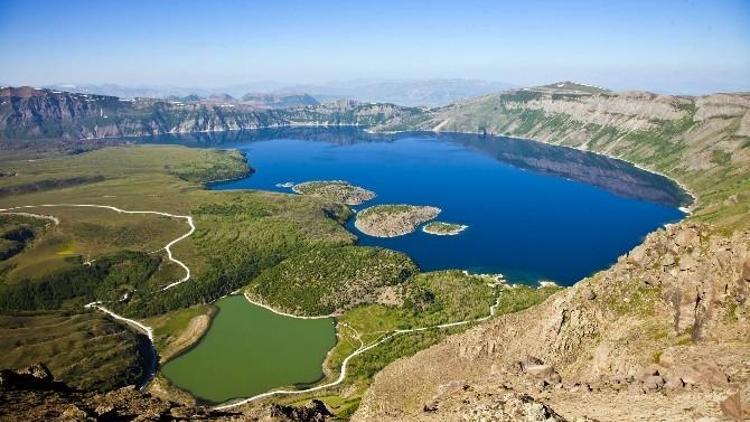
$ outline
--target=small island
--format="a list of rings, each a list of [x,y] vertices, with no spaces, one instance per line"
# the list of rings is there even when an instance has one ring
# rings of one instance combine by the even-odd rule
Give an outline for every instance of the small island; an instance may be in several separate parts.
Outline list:
[[[429,234],[441,236],[449,236],[456,235],[464,231],[469,226],[457,224],[438,221],[434,221],[427,224],[422,227],[422,231]]]
[[[417,227],[422,224],[435,218],[441,211],[439,208],[430,206],[420,206],[399,204],[397,205],[380,205],[371,207],[360,211],[357,215],[355,223],[355,227],[362,232],[368,235],[378,237],[395,237],[414,232]]]
[[[278,183],[274,185],[278,188],[292,188],[294,187],[294,183],[292,182],[284,182],[282,183]]]
[[[340,202],[350,206],[359,205],[374,198],[376,196],[374,192],[361,187],[355,186],[346,181],[340,180],[330,180],[326,181],[314,181],[304,182],[293,186],[292,189],[297,194],[315,196]]]

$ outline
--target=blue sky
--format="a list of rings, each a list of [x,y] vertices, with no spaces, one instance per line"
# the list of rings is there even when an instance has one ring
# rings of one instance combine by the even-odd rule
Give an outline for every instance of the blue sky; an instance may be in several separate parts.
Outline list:
[[[268,79],[285,83],[310,83],[363,78],[404,79],[462,78],[500,81],[523,85],[570,79],[621,89],[646,89],[668,92],[696,93],[720,90],[750,90],[750,1],[701,1],[679,0],[645,1],[387,1],[199,1],[179,0],[81,1],[0,0],[0,83],[40,85],[59,82],[170,85],[213,87]]]

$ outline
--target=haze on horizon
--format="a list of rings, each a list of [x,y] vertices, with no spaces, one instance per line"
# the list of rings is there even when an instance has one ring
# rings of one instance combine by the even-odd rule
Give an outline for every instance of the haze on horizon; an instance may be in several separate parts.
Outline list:
[[[643,89],[661,92],[696,94],[720,91],[750,91],[750,3],[742,0],[702,1],[683,0],[615,2],[575,0],[563,3],[551,1],[501,2],[485,0],[451,1],[381,1],[376,3],[320,1],[245,2],[153,1],[138,0],[129,2],[74,0],[65,2],[5,0],[0,5],[0,83],[22,85],[69,83],[205,87],[219,87],[246,83],[287,85],[361,79],[414,80],[456,78],[495,81],[524,86],[571,79],[617,89]]]

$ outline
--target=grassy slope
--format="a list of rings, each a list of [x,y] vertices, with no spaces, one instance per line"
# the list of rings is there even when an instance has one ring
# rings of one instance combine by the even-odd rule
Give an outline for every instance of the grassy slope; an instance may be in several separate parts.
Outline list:
[[[88,389],[93,388],[105,390],[135,382],[142,376],[138,346],[146,340],[97,313],[91,312],[76,314],[55,311],[53,312],[21,313],[13,315],[0,315],[0,368],[20,368],[39,362],[44,362],[57,377],[77,388]]]

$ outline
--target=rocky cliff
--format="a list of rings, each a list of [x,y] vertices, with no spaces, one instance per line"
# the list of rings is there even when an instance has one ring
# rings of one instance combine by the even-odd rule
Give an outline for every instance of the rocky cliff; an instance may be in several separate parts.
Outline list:
[[[399,122],[406,116],[419,112],[418,109],[405,108],[387,104],[367,104],[345,101],[330,104],[305,106],[282,109],[272,109],[234,102],[210,101],[183,102],[148,99],[123,100],[116,97],[86,94],[80,94],[27,87],[3,87],[0,91],[0,140],[5,146],[19,139],[48,138],[60,138],[73,140],[116,137],[147,136],[172,133],[215,132],[285,126],[326,125],[350,125],[371,126],[380,124],[386,121]]]
[[[363,420],[515,420],[522,415],[506,402],[523,397],[563,420],[691,420],[726,417],[720,407],[727,398],[744,387],[746,401],[750,396],[750,242],[750,231],[737,232],[730,237],[715,234],[709,226],[687,222],[654,233],[611,268],[549,298],[545,303],[519,313],[500,317],[392,365],[377,375],[354,419]]]

